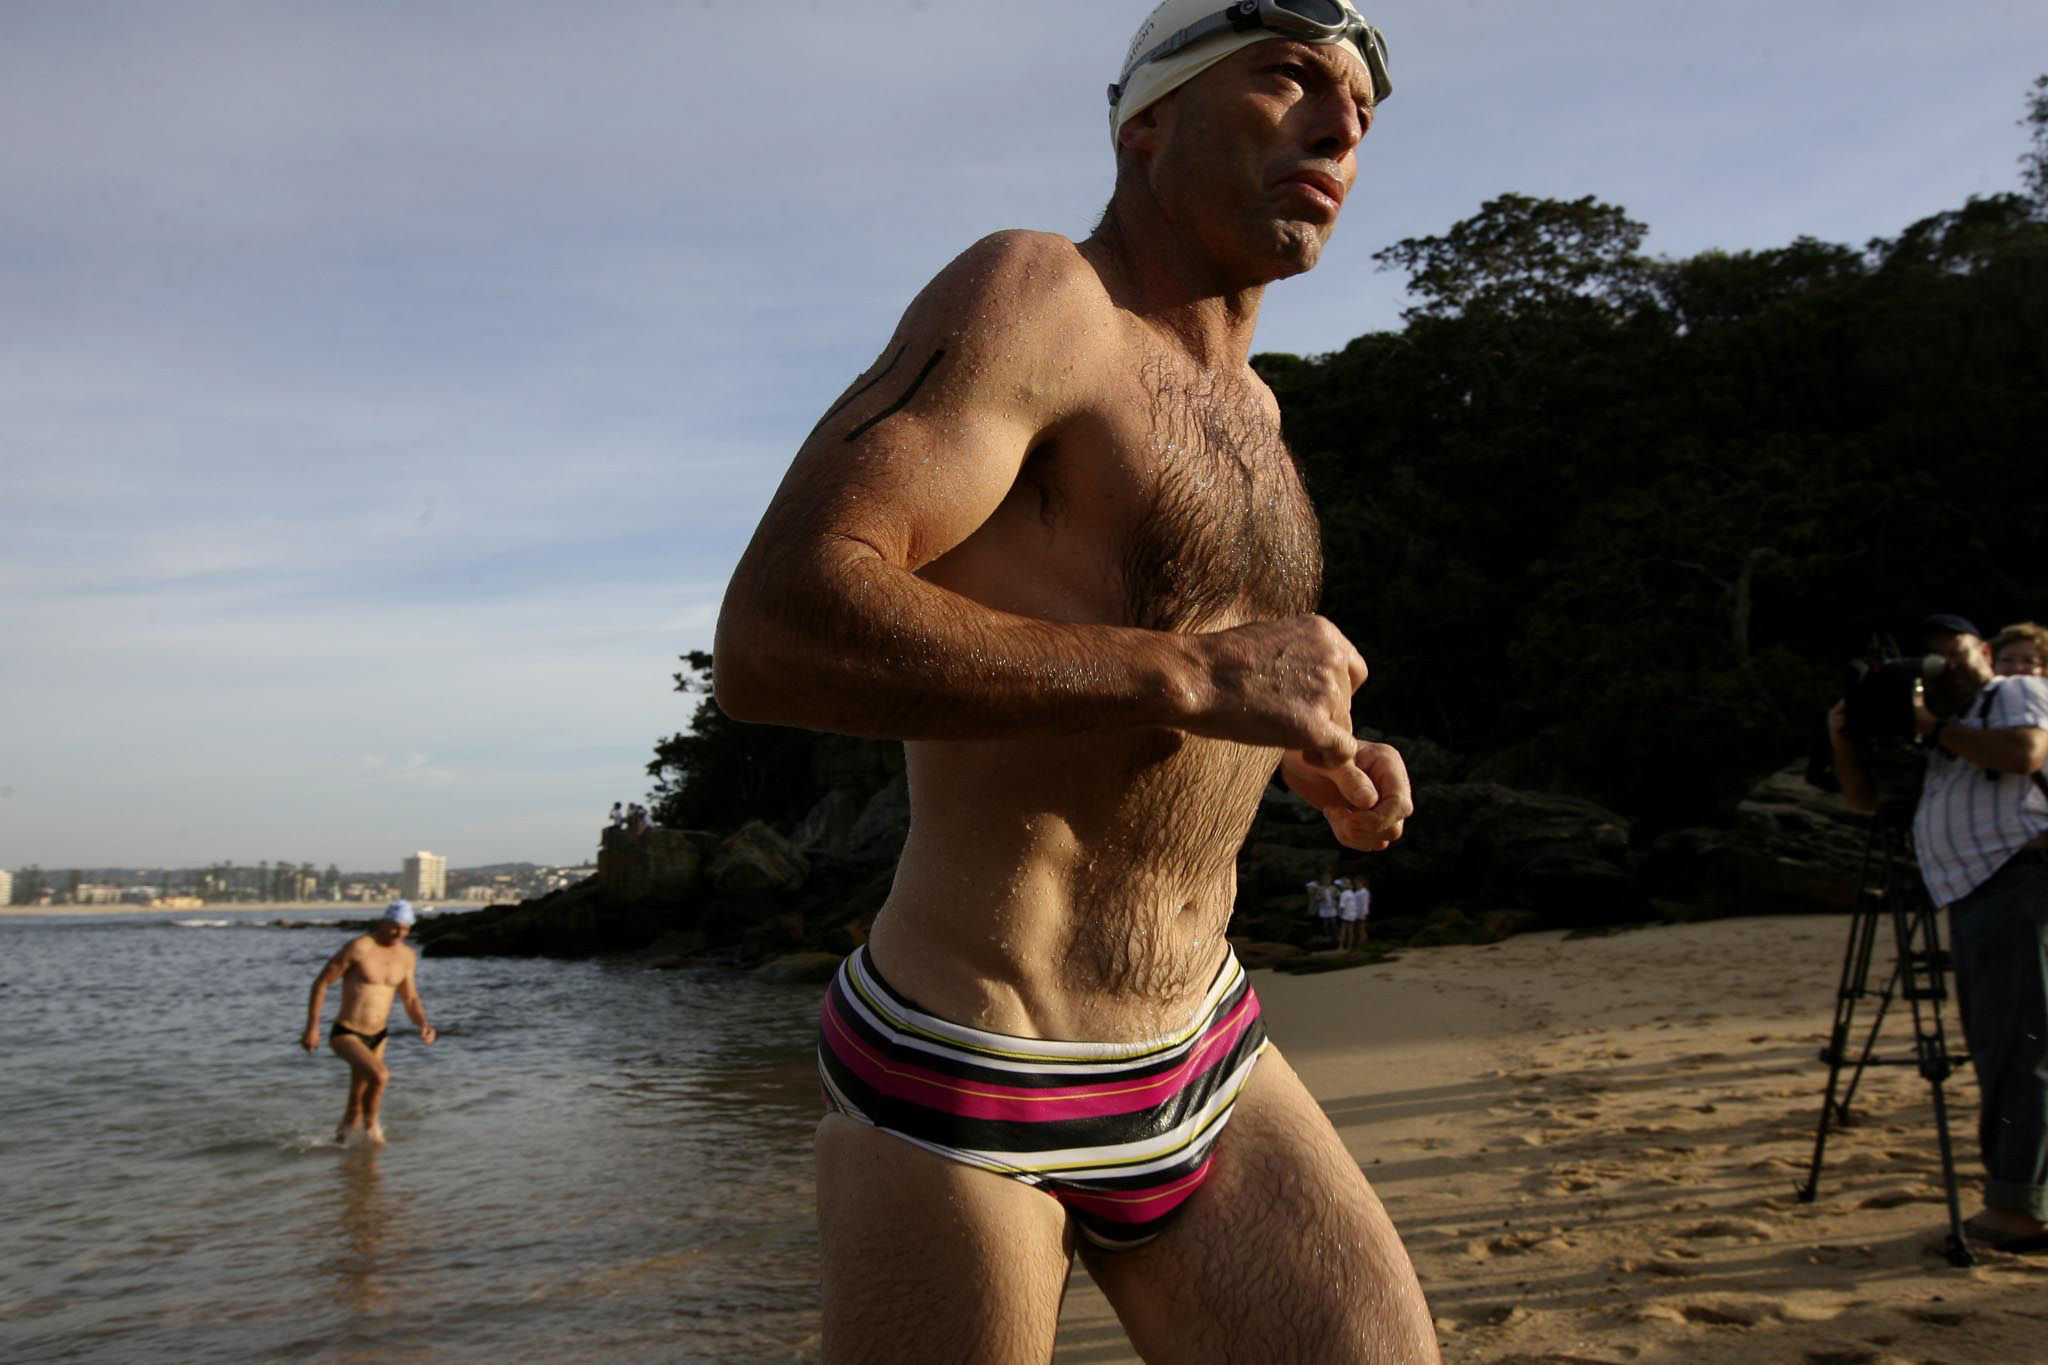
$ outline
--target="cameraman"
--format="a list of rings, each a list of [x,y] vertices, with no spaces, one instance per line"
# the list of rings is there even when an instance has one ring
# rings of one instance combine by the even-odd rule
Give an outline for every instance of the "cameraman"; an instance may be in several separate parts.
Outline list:
[[[2040,776],[2048,753],[2048,678],[1994,675],[1991,650],[1967,619],[1939,614],[1921,623],[1922,643],[1948,663],[1914,707],[1916,731],[1925,744],[1927,770],[1912,824],[1917,858],[1932,903],[1949,908],[1960,1015],[1981,1092],[1980,1149],[1987,1172],[1984,1209],[1965,1224],[1972,1239],[1992,1248],[2023,1254],[2048,1251],[2048,780]],[[1876,791],[1843,727],[1845,706],[1837,704],[1828,720],[1842,794],[1853,809],[1875,811]]]

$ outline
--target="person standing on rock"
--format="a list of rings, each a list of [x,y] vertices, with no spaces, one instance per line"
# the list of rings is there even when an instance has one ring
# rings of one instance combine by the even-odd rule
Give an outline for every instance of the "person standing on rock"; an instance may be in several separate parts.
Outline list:
[[[1148,1360],[1435,1361],[1434,1327],[1404,1247],[1355,1160],[1265,1032],[1251,985],[1226,944],[1238,850],[1275,769],[1354,850],[1384,849],[1412,812],[1410,781],[1395,749],[1355,739],[1350,706],[1366,661],[1316,607],[1321,577],[1320,531],[1269,391],[1248,362],[1264,287],[1315,266],[1358,174],[1357,150],[1389,88],[1382,40],[1347,2],[1168,0],[1140,27],[1112,96],[1117,188],[1093,237],[1005,231],[973,245],[918,294],[876,362],[821,419],[797,456],[730,582],[714,645],[716,698],[733,719],[906,741],[912,824],[888,900],[826,997],[819,1052],[829,1110],[816,1135],[825,1360],[1045,1361],[1076,1248]]]
[[[428,1022],[417,986],[417,954],[403,943],[417,917],[405,900],[392,901],[372,931],[354,938],[327,962],[311,987],[307,1023],[300,1045],[310,1053],[318,1050],[320,1017],[327,991],[338,979],[342,984],[341,1006],[329,1033],[329,1047],[350,1066],[349,1092],[344,1116],[336,1132],[336,1143],[345,1143],[359,1133],[378,1146],[386,1142],[380,1122],[381,1105],[390,1077],[385,1060],[389,1012],[395,996],[418,1029],[422,1042],[430,1047],[439,1035]]]

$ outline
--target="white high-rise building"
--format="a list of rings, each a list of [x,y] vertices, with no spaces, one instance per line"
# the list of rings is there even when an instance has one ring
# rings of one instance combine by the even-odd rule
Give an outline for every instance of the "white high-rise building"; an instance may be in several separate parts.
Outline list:
[[[400,894],[406,899],[414,901],[446,899],[446,858],[426,851],[420,851],[404,860]]]
[[[8,870],[0,869],[0,906],[5,906],[11,904],[13,885],[13,874]]]

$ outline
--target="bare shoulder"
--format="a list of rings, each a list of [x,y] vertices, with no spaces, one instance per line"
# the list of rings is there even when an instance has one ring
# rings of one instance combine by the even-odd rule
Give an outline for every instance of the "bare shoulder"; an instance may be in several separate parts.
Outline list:
[[[948,338],[971,354],[986,350],[989,359],[1027,363],[1042,349],[1082,347],[1114,323],[1117,313],[1098,272],[1072,240],[1050,233],[1011,229],[982,238],[948,264],[915,299],[904,317],[904,331]]]
[[[952,294],[989,300],[1003,298],[1051,309],[1086,308],[1092,299],[1109,306],[1099,275],[1076,243],[1058,234],[1018,229],[998,232],[982,238],[957,256],[933,281],[933,287]]]

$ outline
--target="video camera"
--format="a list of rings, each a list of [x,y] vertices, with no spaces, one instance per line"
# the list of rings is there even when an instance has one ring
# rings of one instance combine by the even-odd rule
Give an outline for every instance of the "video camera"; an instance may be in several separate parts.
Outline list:
[[[1910,812],[1917,803],[1925,773],[1925,756],[1916,734],[1915,705],[1925,685],[1944,675],[1948,662],[1941,654],[1901,655],[1890,644],[1879,644],[1846,666],[1844,696],[1844,734],[1854,747],[1860,764],[1873,786],[1880,809]],[[1833,790],[1835,776],[1830,769],[1823,784]]]
[[[1847,664],[1844,695],[1845,709],[1844,733],[1861,753],[1870,745],[1911,744],[1916,739],[1915,704],[1924,685],[1942,676],[1948,665],[1943,655],[1902,656],[1881,647]]]

